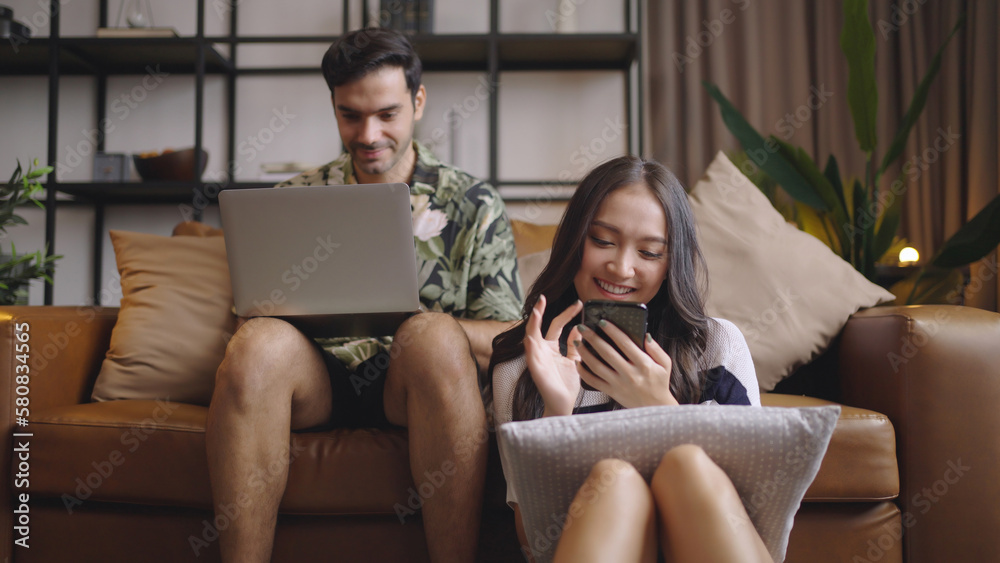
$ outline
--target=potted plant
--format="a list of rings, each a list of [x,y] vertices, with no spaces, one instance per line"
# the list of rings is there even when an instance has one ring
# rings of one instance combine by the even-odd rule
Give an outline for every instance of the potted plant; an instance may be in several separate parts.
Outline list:
[[[11,241],[10,254],[0,254],[0,305],[27,304],[27,285],[34,279],[42,278],[51,284],[55,263],[62,256],[47,256],[47,250],[18,255],[15,246]],[[51,167],[34,168],[38,164],[36,159],[24,174],[19,161],[15,171],[6,185],[0,188],[0,238],[6,237],[8,227],[27,224],[26,220],[15,213],[17,207],[31,202],[44,209],[42,202],[33,197],[43,189],[37,179],[53,171]]]
[[[934,57],[928,71],[919,84],[889,148],[880,161],[876,156],[876,122],[878,94],[875,79],[875,35],[869,19],[867,0],[843,0],[844,22],[839,42],[848,62],[848,101],[859,147],[866,157],[866,170],[863,178],[842,179],[836,158],[830,154],[823,169],[804,149],[792,145],[772,135],[766,138],[755,130],[715,85],[704,81],[704,86],[719,105],[725,125],[743,146],[752,170],[762,174],[748,174],[786,217],[794,219],[801,229],[817,237],[869,279],[876,278],[875,264],[901,241],[896,238],[905,190],[901,174],[893,183],[881,182],[882,176],[902,155],[912,128],[925,105],[929,89],[941,66],[942,52],[966,20],[963,12]],[[981,259],[1000,243],[1000,199],[999,195],[948,240],[927,266],[891,288],[900,305],[939,300],[943,289],[962,285],[962,277],[957,268]],[[774,182],[794,201],[783,201],[774,194]]]

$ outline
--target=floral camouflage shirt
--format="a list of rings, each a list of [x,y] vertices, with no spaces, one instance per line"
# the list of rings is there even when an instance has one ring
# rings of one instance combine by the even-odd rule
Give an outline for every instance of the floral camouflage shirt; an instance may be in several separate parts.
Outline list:
[[[421,302],[427,310],[448,313],[460,318],[508,321],[520,318],[523,297],[517,267],[513,235],[502,199],[493,187],[453,167],[443,164],[423,145],[414,141],[417,157],[410,192]],[[363,361],[389,348],[391,336],[364,339],[326,338],[316,340],[353,371]],[[278,185],[278,187],[295,186],[357,184],[349,154],[345,153],[333,162],[306,172]]]

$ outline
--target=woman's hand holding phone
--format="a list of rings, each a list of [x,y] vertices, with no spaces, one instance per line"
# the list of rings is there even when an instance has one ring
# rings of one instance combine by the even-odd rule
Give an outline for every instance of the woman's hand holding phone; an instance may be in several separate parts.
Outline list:
[[[624,357],[594,331],[585,329],[581,334],[583,340],[589,344],[593,352],[583,345],[576,347],[581,361],[577,364],[579,377],[589,385],[606,394],[626,408],[663,405],[677,405],[678,403],[671,393],[669,385],[672,366],[672,360],[654,339],[647,337],[645,341],[645,351],[637,346],[627,334],[611,322],[605,321],[601,328],[625,355]]]
[[[540,296],[527,321],[524,345],[529,372],[544,401],[544,416],[571,415],[580,391],[580,378],[577,367],[580,359],[578,348],[571,343],[581,340],[581,336],[578,328],[574,327],[569,336],[568,354],[563,356],[559,348],[559,338],[566,324],[577,317],[584,306],[579,300],[553,319],[545,337],[541,332],[542,319],[546,305],[545,296]]]

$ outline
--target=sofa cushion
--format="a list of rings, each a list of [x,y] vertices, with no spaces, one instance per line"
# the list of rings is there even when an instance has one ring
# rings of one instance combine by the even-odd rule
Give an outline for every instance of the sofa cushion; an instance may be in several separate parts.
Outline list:
[[[719,153],[690,193],[690,203],[697,222],[699,241],[707,263],[709,283],[706,311],[710,316],[724,318],[736,324],[744,334],[753,359],[761,392],[768,391],[796,368],[809,361],[826,349],[851,315],[860,309],[894,300],[892,294],[869,281],[819,240],[785,221],[761,192],[723,153]]]
[[[840,415],[818,473],[805,494],[803,502],[846,501],[868,501],[897,498],[900,488],[896,453],[894,429],[888,417],[880,413],[854,407],[842,406]],[[787,407],[812,407],[833,405],[837,403],[809,397],[769,393],[761,394],[762,406]]]
[[[109,350],[95,384],[92,396],[94,400],[139,399],[162,399],[207,405],[212,395],[215,373],[223,358],[228,336],[232,334],[236,320],[231,310],[232,299],[224,239],[220,236],[165,236],[112,230],[110,234],[120,275],[123,295]]]
[[[33,446],[31,493],[59,499],[63,494],[86,500],[207,508],[211,505],[203,431],[208,409],[198,406],[167,402],[128,400],[50,408],[33,412],[32,418]],[[293,434],[294,452],[304,448],[302,461],[291,464],[289,483],[281,506],[284,513],[363,513],[394,514],[396,503],[408,508],[412,483],[409,473],[406,434],[403,430],[334,430],[326,432]],[[899,487],[892,426],[882,414],[844,406],[820,468],[803,501],[870,501],[896,497]],[[762,403],[766,406],[802,407],[834,404],[809,397],[763,394]],[[313,483],[353,482],[353,487],[323,487],[313,490]],[[104,477],[111,463],[115,477]]]
[[[208,408],[164,401],[134,401],[128,400],[53,408],[32,413],[32,470],[30,490],[33,497],[60,498],[69,510],[88,500],[211,509],[212,499],[208,475],[204,431]],[[275,454],[291,456],[288,484],[279,509],[285,514],[349,514],[408,515],[409,505],[420,506],[410,477],[406,432],[402,430],[339,430],[293,434],[289,453]],[[248,491],[253,497],[253,484]]]

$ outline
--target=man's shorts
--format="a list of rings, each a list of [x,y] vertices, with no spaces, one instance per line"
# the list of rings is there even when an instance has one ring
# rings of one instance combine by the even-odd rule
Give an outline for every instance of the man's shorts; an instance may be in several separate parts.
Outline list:
[[[321,428],[382,428],[391,426],[385,414],[383,399],[386,377],[389,365],[390,355],[386,352],[381,352],[361,363],[353,373],[337,358],[330,351],[320,348],[321,352],[329,374],[332,394],[332,409],[330,422]]]

